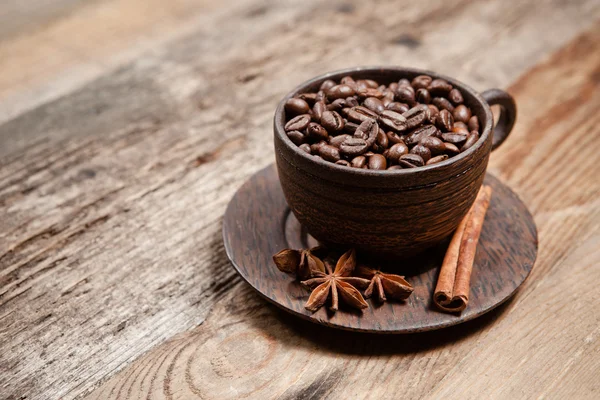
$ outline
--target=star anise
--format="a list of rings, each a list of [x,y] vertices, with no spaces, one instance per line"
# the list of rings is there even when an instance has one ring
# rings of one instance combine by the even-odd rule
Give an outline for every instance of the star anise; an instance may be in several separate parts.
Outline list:
[[[384,273],[379,270],[370,268],[363,266],[359,266],[356,271],[357,275],[370,279],[370,283],[364,293],[366,298],[370,298],[374,292],[380,302],[384,302],[389,298],[396,300],[404,300],[410,296],[414,289],[410,283],[408,282],[401,276],[393,274]]]
[[[313,278],[300,282],[313,290],[305,306],[307,310],[314,312],[324,305],[328,298],[331,297],[331,304],[330,308],[333,312],[338,310],[338,296],[346,303],[353,308],[362,309],[367,308],[368,305],[357,288],[365,288],[370,282],[366,279],[350,276],[356,265],[356,253],[353,248],[341,256],[338,261],[333,272],[328,263],[323,264],[327,272],[313,271]]]
[[[302,280],[310,278],[314,272],[325,272],[325,267],[323,263],[316,255],[319,255],[326,250],[322,247],[318,246],[310,249],[297,250],[291,249],[286,249],[282,250],[273,256],[274,262],[279,270],[283,272],[296,274],[297,279]]]

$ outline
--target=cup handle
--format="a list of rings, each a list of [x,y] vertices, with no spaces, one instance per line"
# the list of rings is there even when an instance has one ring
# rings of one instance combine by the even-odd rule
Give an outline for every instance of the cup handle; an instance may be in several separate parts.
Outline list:
[[[503,143],[510,133],[516,121],[517,111],[516,104],[513,97],[505,91],[498,89],[490,89],[485,91],[481,94],[484,99],[490,106],[495,105],[499,105],[501,110],[499,118],[497,123],[493,130],[492,152]]]

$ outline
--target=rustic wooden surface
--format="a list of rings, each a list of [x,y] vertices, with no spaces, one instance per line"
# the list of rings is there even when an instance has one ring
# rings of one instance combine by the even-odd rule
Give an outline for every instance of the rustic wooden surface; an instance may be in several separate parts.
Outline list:
[[[0,399],[99,398],[399,398],[596,398],[600,390],[600,296],[596,287],[600,279],[600,188],[598,160],[600,104],[600,4],[597,0],[520,2],[451,0],[446,2],[272,1],[46,0],[41,2],[9,0],[0,6],[0,296]],[[517,98],[520,118],[509,140],[492,156],[490,170],[519,194],[533,213],[540,233],[540,250],[534,271],[516,297],[498,310],[468,324],[431,333],[384,339],[329,330],[289,317],[260,298],[236,274],[224,256],[220,223],[227,201],[248,176],[272,162],[271,117],[278,99],[294,85],[318,73],[347,66],[385,63],[429,68],[454,76],[480,90],[502,86]]]
[[[404,276],[414,287],[414,291],[406,301],[380,303],[371,299],[369,308],[360,312],[342,307],[338,312],[332,313],[324,306],[314,314],[303,307],[311,294],[291,277],[273,267],[272,255],[285,248],[308,248],[311,240],[286,203],[275,165],[271,165],[253,176],[240,188],[228,206],[223,219],[223,233],[226,252],[244,280],[270,301],[291,313],[316,323],[348,330],[372,333],[409,333],[440,329],[473,319],[502,304],[524,281],[531,271],[537,254],[537,235],[534,221],[526,207],[512,191],[491,175],[486,175],[484,183],[493,187],[493,197],[486,215],[472,274],[468,308],[458,315],[440,312],[433,302],[432,296],[446,248],[444,243],[415,258],[385,265],[372,265]]]

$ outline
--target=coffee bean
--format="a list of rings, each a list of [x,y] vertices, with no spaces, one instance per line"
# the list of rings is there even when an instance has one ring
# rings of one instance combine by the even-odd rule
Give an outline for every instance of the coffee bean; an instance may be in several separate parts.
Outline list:
[[[320,90],[321,91],[318,91],[315,97],[315,101],[325,101],[327,98],[324,91]]]
[[[345,99],[346,103],[346,107],[352,107],[359,106],[360,103],[359,102],[355,97],[348,97]]]
[[[327,110],[330,111],[340,111],[343,107],[348,107],[346,99],[337,99],[332,102],[326,106]]]
[[[341,78],[340,83],[349,86],[355,91],[359,88],[358,87],[356,81],[350,76],[345,76]]]
[[[379,121],[385,126],[396,131],[403,131],[408,128],[407,120],[403,115],[393,111],[389,110],[384,110],[379,117]]]
[[[326,161],[335,162],[339,160],[340,160],[340,153],[339,149],[333,146],[326,144],[322,144],[319,148],[318,154]]]
[[[455,145],[451,143],[445,142],[447,143],[444,143],[445,148],[445,152],[451,154],[458,154],[460,151],[460,149]]]
[[[446,142],[451,143],[456,145],[460,145],[466,141],[468,135],[460,133],[443,133],[442,135],[442,139]]]
[[[462,94],[459,89],[453,88],[448,95],[448,100],[449,100],[456,106],[463,103],[464,100]]]
[[[428,136],[422,138],[419,143],[430,150],[433,155],[442,154],[445,150],[445,146],[443,141],[436,137],[432,136]]]
[[[364,155],[365,157],[369,157],[375,154],[377,154],[371,151],[367,151]]]
[[[415,93],[414,89],[410,86],[401,86],[396,90],[395,95],[395,99],[399,102],[405,103],[409,105],[409,106],[413,106],[416,104],[415,97]]]
[[[423,104],[429,104],[431,101],[431,96],[428,90],[424,88],[423,88],[416,90],[416,101]]]
[[[456,107],[453,112],[453,117],[455,121],[459,121],[462,122],[467,123],[471,117],[471,113],[470,109],[466,107],[467,106],[461,104]]]
[[[312,154],[317,155],[319,154],[319,150],[321,146],[327,144],[327,142],[323,141],[320,142],[311,144],[310,146]]]
[[[387,89],[382,92],[383,94],[383,98],[382,96],[381,101],[386,108],[387,106],[387,105],[394,101],[394,93],[392,90],[388,89]]]
[[[389,144],[388,138],[384,131],[380,129],[377,135],[376,140],[372,147],[375,152],[379,152],[380,153],[387,149]]]
[[[337,112],[333,111],[324,111],[321,118],[321,124],[325,129],[331,133],[340,132],[344,127],[344,121],[342,117]]]
[[[326,92],[333,87],[336,86],[336,82],[332,80],[328,79],[329,80],[324,80],[319,89],[321,91]]]
[[[305,101],[310,105],[310,104],[314,104],[315,101],[317,96],[317,93],[302,93],[301,95],[300,93],[297,97]]]
[[[424,162],[420,155],[414,154],[407,154],[402,156],[401,155],[399,162],[400,165],[406,168],[410,168],[419,167],[424,165]]]
[[[419,89],[426,89],[431,83],[433,79],[430,76],[426,75],[419,75],[413,79],[411,83],[413,88],[416,90]]]
[[[349,134],[353,135],[358,127],[360,125],[356,123],[350,121],[344,120],[344,127],[343,131]]]
[[[444,161],[447,159],[448,159],[448,155],[444,154],[442,155],[440,155],[433,157],[426,162],[426,165],[430,165]]]
[[[446,81],[442,79],[434,79],[427,88],[432,95],[445,95],[449,93],[453,88],[451,84]]]
[[[290,131],[286,132],[286,133],[288,137],[292,142],[298,146],[302,145],[303,144],[305,140],[305,136],[302,132],[295,130],[294,131]]]
[[[335,162],[335,164],[344,166],[349,167],[351,166],[349,162],[345,160],[339,160]]]
[[[311,116],[308,114],[303,114],[295,117],[288,121],[284,127],[285,131],[290,131],[294,130],[301,131],[305,129],[307,127],[311,120]]]
[[[329,144],[335,147],[339,148],[344,141],[353,137],[347,134],[341,134],[341,135],[329,137]]]
[[[329,100],[332,101],[339,98],[344,98],[355,95],[355,90],[351,87],[345,84],[339,84],[328,89],[326,93]]]
[[[479,137],[479,136],[478,132],[474,131],[472,131],[467,138],[466,142],[463,145],[460,149],[461,153],[465,151],[471,147],[478,141]]]
[[[369,88],[373,88],[377,89],[379,86],[379,85],[376,81],[369,79],[361,79],[356,81],[360,89],[360,87]]]
[[[386,134],[386,135],[388,138],[388,143],[390,143],[392,145],[399,143],[404,143],[402,137],[396,133],[392,131],[388,131]]]
[[[375,142],[380,131],[378,123],[374,120],[368,119],[361,123],[355,132],[354,137],[364,139],[370,148]]]
[[[470,133],[468,129],[465,124],[459,121],[460,122],[455,122],[452,131],[454,133],[458,133],[467,135]]]
[[[400,165],[393,165],[389,167],[388,166],[387,170],[400,170],[404,168]]]
[[[441,110],[438,115],[435,122],[437,127],[443,132],[448,132],[452,131],[454,121],[453,118],[452,114],[447,110]]]
[[[327,131],[324,127],[319,124],[314,122],[310,122],[307,128],[307,138],[309,141],[316,142],[323,140],[328,140],[328,135]]]
[[[403,78],[398,81],[398,87],[411,87],[411,84],[409,80],[405,78]]]
[[[395,144],[391,147],[390,148],[388,152],[387,157],[393,163],[398,163],[401,156],[408,154],[409,148],[408,150],[408,146],[401,141],[401,142]]]
[[[383,97],[383,93],[376,89],[370,88],[366,88],[364,89],[360,89],[357,91],[357,95],[359,99],[367,99],[365,98],[372,97],[379,98]]]
[[[480,124],[479,126],[479,121],[477,117],[478,116],[472,116],[469,120],[467,125],[470,132],[471,131],[475,131],[479,132]]]
[[[427,118],[429,123],[434,124],[438,114],[439,114],[439,109],[434,105],[430,104],[428,105],[428,109]]]
[[[407,134],[404,140],[407,145],[410,146],[416,145],[419,142],[426,137],[437,136],[439,132],[435,126],[431,125],[427,125],[420,127],[413,130]]]
[[[359,123],[361,123],[367,120],[376,120],[378,116],[377,113],[374,112],[365,107],[361,106],[357,106],[352,108],[347,111],[347,116],[349,120]]]
[[[305,143],[299,146],[300,149],[309,154],[311,154],[311,146],[309,144]]]
[[[327,110],[327,108],[326,104],[322,101],[318,101],[314,103],[312,110],[312,114],[313,118],[316,122],[320,122],[322,117],[323,112]]]
[[[366,165],[367,161],[366,157],[361,155],[361,156],[354,157],[351,162],[351,165],[356,168],[362,168]]]
[[[307,114],[310,108],[308,104],[305,100],[298,98],[292,98],[287,100],[284,107],[286,112],[292,115]]]
[[[417,144],[410,150],[410,154],[414,154],[418,155],[422,158],[424,162],[428,161],[431,157],[431,150],[421,144]]]
[[[385,106],[385,110],[386,109],[402,114],[410,109],[408,105],[404,103],[395,102],[391,102]]]
[[[423,124],[427,118],[428,109],[427,105],[419,104],[401,115],[407,120],[406,125],[407,125],[407,129],[411,129],[415,127],[419,126]]]
[[[341,153],[346,156],[353,157],[366,153],[370,146],[367,143],[366,139],[352,137],[346,140],[341,144],[339,148]]]
[[[379,154],[375,154],[370,157],[369,156],[368,164],[368,168],[374,170],[385,170],[387,167],[387,161],[385,157],[383,155]]]
[[[436,97],[432,99],[432,103],[441,110],[445,109],[451,112],[454,110],[454,106],[450,103],[450,101],[445,98],[441,97]]]
[[[377,113],[381,113],[385,108],[381,100],[375,97],[369,97],[364,100],[363,105],[370,110]]]

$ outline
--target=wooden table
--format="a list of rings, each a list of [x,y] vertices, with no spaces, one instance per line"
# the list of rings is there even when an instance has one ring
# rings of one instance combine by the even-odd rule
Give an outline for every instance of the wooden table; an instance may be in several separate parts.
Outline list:
[[[187,399],[406,398],[595,399],[600,397],[600,168],[600,2],[595,0],[518,2],[492,1],[350,1],[68,0],[38,1],[3,0],[0,10],[0,399],[114,398]],[[271,119],[277,100],[292,87],[319,72],[368,63],[430,68],[454,76],[481,90],[491,87],[506,88],[517,100],[520,115],[514,132],[492,159],[489,170],[513,188],[531,208],[539,229],[539,257],[531,276],[512,301],[484,317],[458,327],[425,334],[379,337],[331,330],[295,319],[265,302],[237,276],[224,255],[220,226],[225,206],[237,188],[256,171],[273,162]]]

